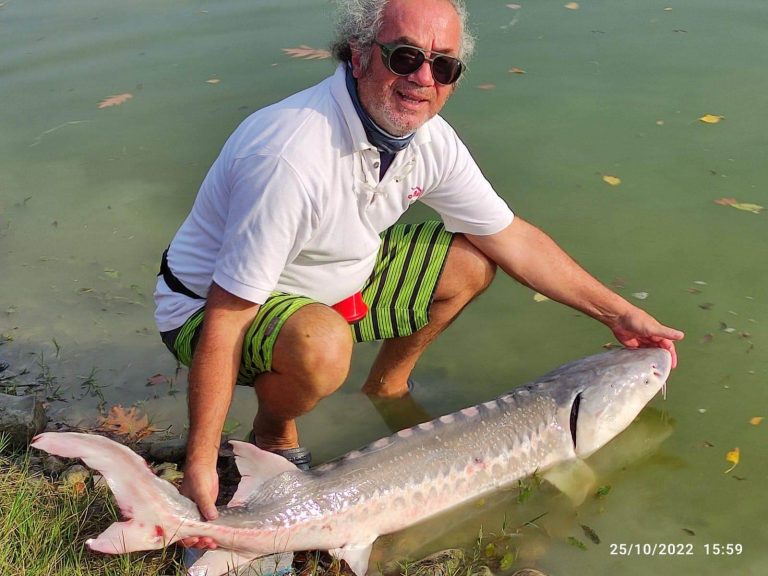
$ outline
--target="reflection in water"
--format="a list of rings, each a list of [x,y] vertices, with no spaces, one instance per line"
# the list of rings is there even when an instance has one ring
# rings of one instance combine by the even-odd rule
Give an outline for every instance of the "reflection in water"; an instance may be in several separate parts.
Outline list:
[[[537,565],[550,548],[567,543],[569,535],[582,540],[589,546],[594,546],[584,534],[580,524],[588,525],[592,522],[590,506],[601,497],[594,496],[599,488],[608,486],[620,493],[621,475],[632,474],[632,467],[648,466],[649,458],[660,474],[675,465],[659,455],[660,446],[673,432],[674,424],[665,413],[653,408],[646,408],[627,429],[586,461],[586,465],[593,471],[596,483],[590,490],[590,501],[582,507],[576,505],[565,495],[542,480],[530,479],[521,482],[515,487],[502,491],[426,521],[395,535],[386,536],[378,541],[375,550],[376,558],[383,564],[406,558],[420,558],[441,549],[454,547],[459,543],[469,548],[475,545],[478,534],[483,534],[487,542],[501,541],[519,557],[521,565],[531,566]],[[610,493],[604,496],[605,507],[610,504]],[[581,482],[581,477],[574,477],[572,481]],[[501,539],[502,531],[509,537]]]

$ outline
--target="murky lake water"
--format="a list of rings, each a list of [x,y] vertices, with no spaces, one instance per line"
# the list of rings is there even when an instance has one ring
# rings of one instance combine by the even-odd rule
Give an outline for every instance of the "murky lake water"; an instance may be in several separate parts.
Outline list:
[[[482,524],[485,535],[539,516],[550,537],[524,530],[518,567],[531,564],[553,574],[762,574],[767,561],[768,420],[751,425],[750,418],[768,415],[768,305],[766,259],[768,216],[714,203],[721,198],[768,206],[768,109],[765,105],[768,8],[762,0],[583,1],[577,9],[566,9],[564,0],[525,2],[516,9],[504,3],[475,0],[469,3],[480,43],[468,76],[444,112],[513,209],[549,232],[595,275],[666,322],[687,331],[666,400],[659,399],[621,445],[609,446],[593,463],[610,492],[573,510],[553,489],[543,488],[521,505],[512,498],[476,505],[477,518],[386,538],[376,547],[379,559],[472,543]],[[190,208],[199,183],[231,130],[251,112],[315,82],[333,72],[330,60],[293,60],[280,49],[303,45],[326,47],[333,18],[324,0],[118,2],[7,0],[0,7],[0,359],[48,384],[55,418],[78,426],[94,423],[101,394],[107,405],[139,403],[159,427],[182,433],[185,420],[184,373],[172,384],[145,385],[153,374],[174,376],[175,364],[154,331],[151,297],[159,256]],[[552,302],[534,302],[532,293],[505,278],[501,278],[445,333],[417,366],[415,400],[432,416],[485,400],[569,360],[599,351],[612,337],[602,326]],[[358,390],[376,347],[360,346],[348,384],[300,423],[317,460],[327,459],[389,432],[386,422]],[[239,390],[231,419],[245,435],[256,403],[248,390]],[[692,555],[652,556],[645,543],[678,544]],[[99,101],[120,94],[132,94],[122,105],[99,109]],[[725,454],[739,446],[742,460],[729,474]],[[715,555],[715,545],[741,544],[740,555]],[[593,545],[579,524],[596,530],[602,543]],[[725,118],[708,126],[697,119],[707,113]],[[640,545],[621,557],[617,544]],[[603,182],[603,175],[620,178],[618,187]]]

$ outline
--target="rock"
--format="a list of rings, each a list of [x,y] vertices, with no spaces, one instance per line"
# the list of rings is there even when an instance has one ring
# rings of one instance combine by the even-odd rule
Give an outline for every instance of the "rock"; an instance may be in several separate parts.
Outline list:
[[[45,473],[50,475],[57,476],[61,474],[68,466],[68,461],[56,456],[45,453],[41,459],[42,468]]]
[[[416,574],[428,574],[431,576],[445,576],[462,572],[466,572],[466,570],[459,570],[465,559],[464,551],[460,549],[446,549],[430,555],[412,564],[409,568],[409,572]]]
[[[154,441],[149,442],[147,449],[147,453],[150,460],[160,462],[181,462],[185,459],[186,451],[186,438],[175,439]]]
[[[33,437],[44,430],[47,420],[43,403],[34,396],[15,396],[0,394],[0,433],[5,433],[9,438],[11,446],[22,448],[28,446]]]
[[[91,475],[91,472],[84,466],[77,464],[69,467],[61,474],[60,479],[61,483],[65,485],[72,486],[79,483],[85,483]]]

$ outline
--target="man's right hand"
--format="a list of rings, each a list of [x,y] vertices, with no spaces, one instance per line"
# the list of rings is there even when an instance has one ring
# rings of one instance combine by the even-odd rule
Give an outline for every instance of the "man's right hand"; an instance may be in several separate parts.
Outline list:
[[[197,505],[205,520],[214,520],[219,516],[215,503],[218,493],[218,487],[219,481],[214,461],[213,465],[201,463],[188,463],[184,468],[184,476],[180,490],[181,494],[193,500]],[[191,537],[179,541],[183,546],[204,549],[216,549],[218,544],[210,537]]]

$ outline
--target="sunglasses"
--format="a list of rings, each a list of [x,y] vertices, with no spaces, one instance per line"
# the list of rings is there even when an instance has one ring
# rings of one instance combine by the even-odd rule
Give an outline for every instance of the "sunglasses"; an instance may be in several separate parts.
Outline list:
[[[374,43],[380,47],[383,62],[389,71],[398,76],[407,76],[417,71],[425,61],[429,62],[434,80],[440,84],[447,85],[455,83],[461,75],[465,67],[462,61],[457,58],[443,54],[433,52],[434,58],[428,58],[424,50],[414,46],[402,44],[388,44],[374,40]]]

